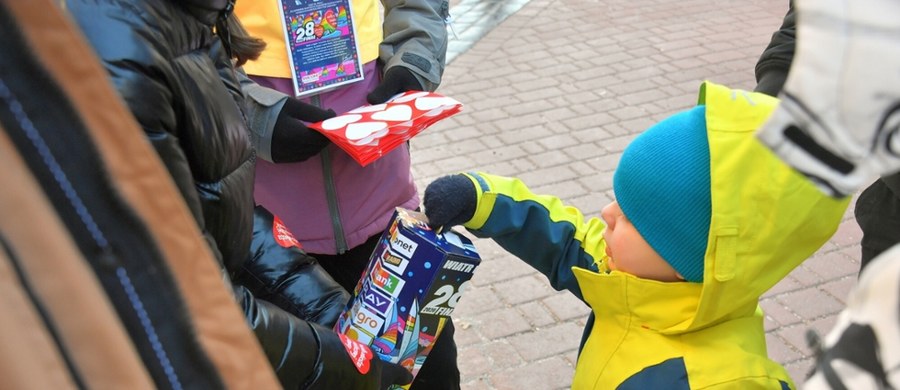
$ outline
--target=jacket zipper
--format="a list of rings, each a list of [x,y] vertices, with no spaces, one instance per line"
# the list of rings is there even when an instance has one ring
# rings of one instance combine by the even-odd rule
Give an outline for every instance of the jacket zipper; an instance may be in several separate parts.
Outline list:
[[[332,172],[332,167],[330,155],[331,153],[328,146],[321,151],[320,156],[322,163],[323,184],[328,205],[335,242],[336,254],[342,254],[348,250],[340,215],[340,211],[337,202],[337,198],[336,189]],[[321,98],[317,95],[311,98],[312,104],[321,108]]]

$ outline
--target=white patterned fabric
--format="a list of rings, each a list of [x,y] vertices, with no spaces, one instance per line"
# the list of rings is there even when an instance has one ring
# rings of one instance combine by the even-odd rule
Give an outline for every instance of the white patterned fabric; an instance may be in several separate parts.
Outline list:
[[[837,323],[824,340],[813,375],[804,385],[804,389],[900,389],[900,244],[875,258],[864,270],[856,287],[851,292],[847,307],[840,314]]]
[[[794,2],[797,9],[797,49],[784,90],[778,96],[782,103],[760,130],[758,137],[786,162],[812,179],[825,192],[837,197],[852,194],[879,176],[900,170],[900,42],[900,2],[893,0],[801,0]]]

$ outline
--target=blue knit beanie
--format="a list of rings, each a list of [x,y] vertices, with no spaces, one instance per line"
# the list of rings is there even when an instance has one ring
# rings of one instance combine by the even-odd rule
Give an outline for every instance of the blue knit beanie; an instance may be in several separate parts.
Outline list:
[[[705,116],[705,106],[701,105],[669,117],[651,127],[634,139],[625,149],[615,172],[613,182],[615,196],[624,214],[654,250],[689,282],[702,282],[711,215],[710,174],[710,158]]]

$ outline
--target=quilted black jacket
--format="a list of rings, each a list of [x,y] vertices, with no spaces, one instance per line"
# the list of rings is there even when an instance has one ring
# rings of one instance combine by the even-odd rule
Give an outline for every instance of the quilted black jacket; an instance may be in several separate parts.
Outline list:
[[[255,157],[239,102],[243,101],[240,87],[222,41],[214,32],[213,26],[229,3],[225,0],[68,0],[67,9],[97,53],[110,76],[112,83],[134,115],[171,174],[208,242],[220,260],[248,321],[260,341],[284,387],[296,388],[315,377],[320,365],[316,330],[304,320],[332,325],[350,295],[328,277],[315,261],[296,246],[282,246],[284,242],[273,239],[274,216],[253,204]]]

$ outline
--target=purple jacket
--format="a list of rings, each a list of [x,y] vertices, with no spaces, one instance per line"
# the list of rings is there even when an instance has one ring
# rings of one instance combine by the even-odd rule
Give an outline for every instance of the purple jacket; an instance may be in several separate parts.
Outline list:
[[[387,155],[363,168],[337,146],[329,145],[317,156],[302,162],[275,164],[260,158],[256,164],[255,200],[281,218],[308,253],[327,254],[338,254],[361,244],[369,238],[382,232],[396,207],[414,209],[419,206],[419,198],[411,171],[408,144],[403,144]],[[366,94],[377,86],[381,78],[373,61],[364,65],[365,80],[316,95],[304,101],[332,110],[339,114],[365,104]],[[291,79],[252,76],[259,85],[288,94],[293,92]]]

